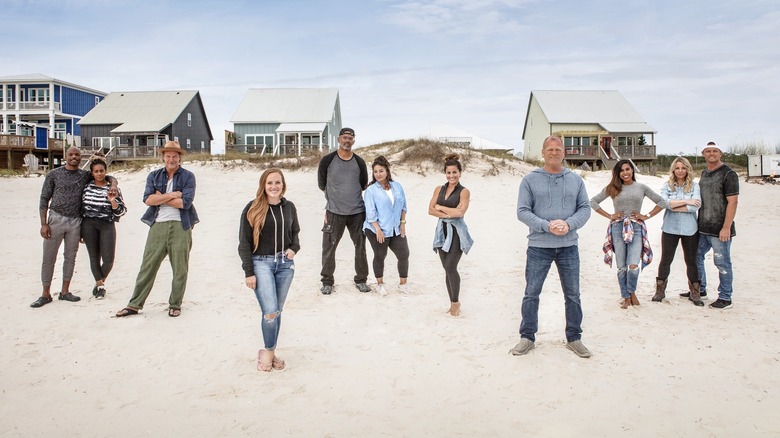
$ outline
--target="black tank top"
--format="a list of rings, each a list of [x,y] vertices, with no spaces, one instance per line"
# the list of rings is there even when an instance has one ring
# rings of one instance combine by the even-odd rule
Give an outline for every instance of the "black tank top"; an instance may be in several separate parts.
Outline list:
[[[445,199],[445,196],[449,183],[445,183],[441,189],[437,199],[437,204],[447,207],[452,208],[457,208],[460,203],[460,195],[462,191],[465,187],[458,183],[455,188],[449,196],[449,197]]]

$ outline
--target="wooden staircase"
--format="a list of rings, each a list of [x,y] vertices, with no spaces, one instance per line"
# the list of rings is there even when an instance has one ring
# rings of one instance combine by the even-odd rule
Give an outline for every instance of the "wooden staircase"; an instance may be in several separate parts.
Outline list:
[[[103,148],[97,150],[89,151],[83,151],[81,162],[79,167],[82,169],[87,170],[90,165],[92,160],[96,157],[100,156],[106,161],[107,165],[110,165],[116,156],[116,146],[112,146],[108,151],[109,152],[104,152]]]

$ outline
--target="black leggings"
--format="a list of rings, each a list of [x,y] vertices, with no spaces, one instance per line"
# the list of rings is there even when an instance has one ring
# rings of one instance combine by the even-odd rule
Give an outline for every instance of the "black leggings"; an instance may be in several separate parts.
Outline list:
[[[98,281],[107,278],[112,269],[115,255],[116,232],[114,222],[92,218],[85,217],[81,224],[81,236],[84,241],[89,255],[91,271],[95,280]]]
[[[663,232],[661,242],[662,254],[658,272],[658,278],[662,280],[667,280],[670,273],[670,267],[675,255],[679,240],[682,242],[682,247],[687,270],[687,277],[690,283],[699,283],[699,275],[697,261],[697,257],[699,238],[698,232],[691,236],[686,236],[671,234]]]
[[[387,237],[386,235],[383,243],[378,243],[376,234],[373,231],[366,229],[365,234],[372,248],[374,255],[372,264],[375,277],[382,278],[384,273],[384,264],[388,249],[389,248],[397,258],[397,267],[400,278],[407,278],[409,265],[409,249],[406,237],[397,236]]]
[[[451,303],[458,302],[460,287],[460,276],[457,270],[458,264],[462,256],[463,252],[461,248],[460,241],[458,234],[453,227],[453,233],[450,251],[446,252],[440,248],[437,250],[443,267],[445,271],[446,284]]]

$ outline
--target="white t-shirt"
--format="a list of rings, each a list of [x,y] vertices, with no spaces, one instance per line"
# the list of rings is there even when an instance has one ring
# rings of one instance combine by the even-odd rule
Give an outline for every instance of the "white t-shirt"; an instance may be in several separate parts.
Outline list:
[[[166,205],[160,205],[157,217],[155,221],[156,222],[181,221],[181,211],[177,208]],[[170,178],[167,183],[166,193],[169,193],[173,191],[173,178]]]

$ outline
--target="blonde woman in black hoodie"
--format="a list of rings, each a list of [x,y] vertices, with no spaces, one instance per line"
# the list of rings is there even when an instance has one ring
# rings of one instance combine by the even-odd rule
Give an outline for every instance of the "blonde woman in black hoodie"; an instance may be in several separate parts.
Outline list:
[[[263,314],[261,325],[265,348],[258,351],[257,367],[259,371],[269,372],[273,369],[280,370],[285,368],[285,363],[275,352],[281,324],[281,315],[286,297],[294,276],[295,265],[293,259],[300,248],[298,235],[300,230],[295,205],[283,197],[287,187],[281,169],[272,168],[266,170],[262,175],[255,199],[246,205],[241,214],[238,251],[242,262],[247,287],[253,289]]]

